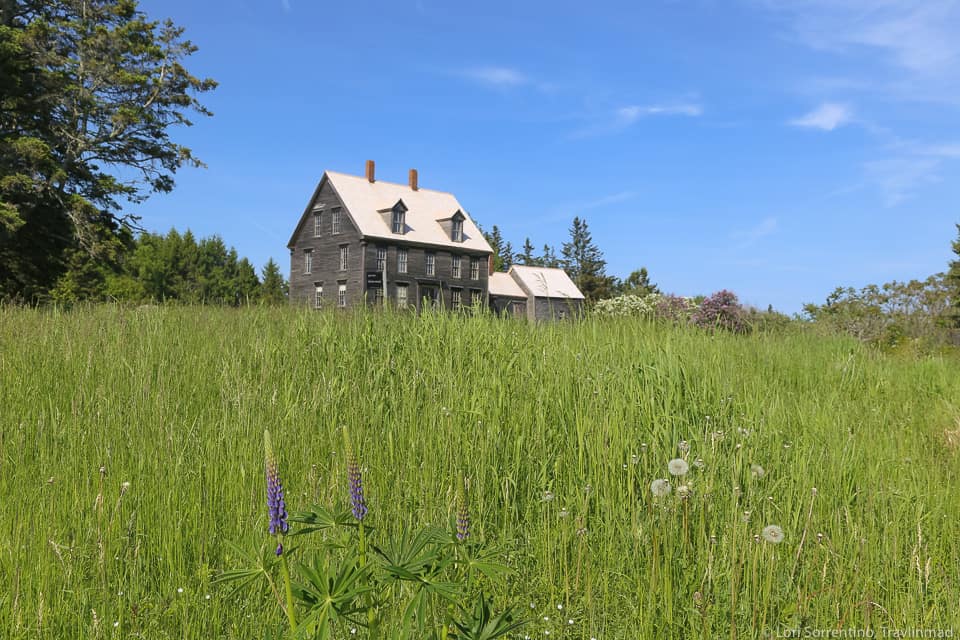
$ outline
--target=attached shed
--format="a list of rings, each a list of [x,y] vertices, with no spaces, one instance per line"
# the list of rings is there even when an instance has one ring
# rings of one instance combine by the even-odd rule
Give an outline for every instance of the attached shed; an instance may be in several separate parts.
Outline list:
[[[520,286],[509,273],[499,272],[490,273],[488,281],[490,308],[499,315],[508,315],[522,317],[527,316],[527,295]]]
[[[526,295],[526,316],[532,321],[542,321],[577,317],[583,312],[584,296],[563,269],[554,268],[512,265],[507,273]]]

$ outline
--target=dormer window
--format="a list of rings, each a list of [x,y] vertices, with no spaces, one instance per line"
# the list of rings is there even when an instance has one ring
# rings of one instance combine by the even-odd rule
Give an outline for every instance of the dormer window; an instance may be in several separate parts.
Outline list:
[[[463,219],[459,217],[454,217],[452,220],[451,233],[451,237],[452,241],[457,242],[463,242]]]
[[[396,234],[403,234],[405,230],[405,210],[402,205],[398,205],[392,210],[392,232]]]

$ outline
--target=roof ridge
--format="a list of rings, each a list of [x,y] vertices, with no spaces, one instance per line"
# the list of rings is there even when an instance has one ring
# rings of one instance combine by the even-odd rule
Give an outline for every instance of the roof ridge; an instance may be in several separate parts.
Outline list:
[[[393,182],[386,180],[382,180],[378,178],[370,185],[382,184],[404,188],[416,192],[423,192],[425,191],[439,194],[454,195],[449,191],[445,191],[429,188],[419,187],[415,190],[411,189],[409,183]],[[368,182],[366,177],[332,170],[325,170],[324,173],[331,174],[341,177],[351,178],[363,181]]]

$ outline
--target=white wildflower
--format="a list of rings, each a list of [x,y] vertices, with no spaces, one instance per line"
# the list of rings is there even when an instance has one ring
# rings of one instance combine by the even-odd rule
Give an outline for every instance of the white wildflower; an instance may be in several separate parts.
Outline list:
[[[783,529],[776,525],[767,525],[762,531],[763,538],[768,542],[774,544],[778,544],[783,541],[784,537]]]
[[[671,492],[671,486],[669,481],[665,479],[656,479],[651,483],[650,488],[653,495],[657,498],[668,496]]]
[[[668,470],[671,475],[676,476],[682,476],[689,472],[689,466],[687,462],[681,458],[672,459],[668,464]]]

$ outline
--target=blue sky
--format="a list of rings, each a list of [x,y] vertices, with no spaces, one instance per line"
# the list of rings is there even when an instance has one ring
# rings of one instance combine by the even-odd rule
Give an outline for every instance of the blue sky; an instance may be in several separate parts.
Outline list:
[[[529,236],[537,247],[563,244],[574,215],[584,217],[615,276],[645,265],[662,289],[686,296],[730,288],[746,303],[796,313],[804,302],[821,302],[834,287],[922,278],[946,268],[960,210],[960,2],[936,0],[792,0],[596,2],[377,2],[321,3],[304,0],[146,0],[140,6],[151,18],[172,18],[200,50],[186,62],[193,74],[215,78],[221,87],[201,99],[216,114],[172,134],[207,163],[208,169],[181,169],[173,194],[155,196],[139,209],[148,230],[191,229],[200,236],[217,234],[260,267],[272,256],[288,271],[287,239],[324,169],[362,174],[365,159],[375,159],[378,178],[403,183],[410,167],[418,168],[422,187],[451,191],[485,229],[497,225],[516,248]]]

